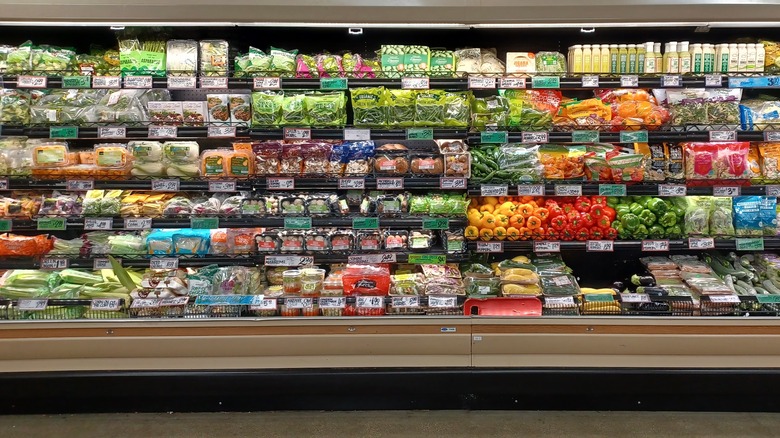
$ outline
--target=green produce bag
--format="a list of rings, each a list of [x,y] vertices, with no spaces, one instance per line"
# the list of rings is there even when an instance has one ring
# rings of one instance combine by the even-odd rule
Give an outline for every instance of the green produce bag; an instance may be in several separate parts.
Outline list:
[[[687,205],[685,216],[684,229],[686,235],[695,236],[706,236],[710,234],[709,223],[710,212],[712,209],[712,197],[702,196],[685,197]]]
[[[464,128],[468,127],[471,115],[470,106],[471,92],[446,92],[444,99],[445,112],[444,121],[444,125],[448,127],[459,128]]]
[[[259,77],[271,75],[271,67],[272,57],[266,54],[262,51],[251,46],[247,54],[236,56],[234,63],[234,77]]]
[[[136,39],[119,40],[120,63],[121,69],[123,75],[149,75],[163,77],[166,75],[166,57],[165,55],[166,41],[145,41],[141,42]]]
[[[389,94],[388,120],[388,124],[393,127],[403,127],[401,128],[413,127],[415,123],[415,115],[416,111],[415,104],[416,91],[412,90],[388,90]]]
[[[293,50],[289,51],[272,47],[270,51],[271,60],[270,69],[275,75],[283,77],[292,77],[295,75],[296,67],[296,60],[297,50]]]
[[[714,197],[712,203],[712,208],[710,212],[709,223],[709,234],[715,237],[733,237],[735,234],[735,230],[733,225],[732,206],[732,198],[728,197]]]
[[[252,126],[260,127],[277,126],[281,123],[282,117],[282,106],[284,98],[283,92],[271,91],[252,92]]]
[[[442,90],[422,90],[417,92],[415,104],[416,113],[415,118],[415,125],[423,127],[437,127],[444,126],[445,122],[445,97],[446,93]]]
[[[351,100],[353,112],[353,122],[355,126],[362,127],[382,127],[387,125],[388,119],[387,92],[384,87],[377,87],[375,88],[355,88],[350,90]]]
[[[27,41],[16,48],[11,49],[7,56],[7,72],[11,74],[26,74],[30,72],[32,67],[31,64],[32,41]]]
[[[318,93],[305,95],[304,99],[305,107],[308,116],[309,122],[312,126],[323,127],[342,126],[346,124],[346,100],[344,92],[333,92],[331,93]]]
[[[284,126],[293,125],[308,125],[309,123],[306,113],[305,106],[304,94],[295,94],[285,93],[282,100],[281,119],[280,124]]]

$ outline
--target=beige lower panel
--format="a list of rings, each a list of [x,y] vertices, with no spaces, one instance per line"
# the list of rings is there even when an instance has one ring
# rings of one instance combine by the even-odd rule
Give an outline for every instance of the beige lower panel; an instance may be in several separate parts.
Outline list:
[[[474,337],[472,343],[472,364],[476,367],[679,367],[687,368],[696,367],[780,367],[780,336],[764,335],[749,336],[709,335],[590,335],[504,334],[481,334]]]
[[[421,335],[329,335],[304,337],[298,336],[189,337],[123,338],[57,338],[0,340],[0,372],[59,370],[64,365],[68,370],[177,369],[294,368],[375,367],[470,366],[470,337],[468,333],[459,334]]]

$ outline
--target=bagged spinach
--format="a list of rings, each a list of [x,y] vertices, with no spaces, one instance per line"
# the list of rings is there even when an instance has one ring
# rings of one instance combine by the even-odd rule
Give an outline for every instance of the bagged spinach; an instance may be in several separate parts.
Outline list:
[[[416,92],[413,90],[388,90],[389,96],[388,105],[388,124],[393,127],[412,127],[415,123],[415,100]]]
[[[442,90],[422,90],[417,92],[415,103],[416,112],[415,121],[415,126],[431,127],[444,126],[445,110],[445,98],[446,92]]]
[[[268,91],[252,92],[252,126],[277,126],[281,123],[282,107],[284,97],[282,92]]]
[[[384,87],[378,87],[374,88],[355,88],[350,90],[353,113],[353,122],[355,126],[366,127],[379,127],[387,125],[387,114],[388,110],[386,97],[386,91]]]

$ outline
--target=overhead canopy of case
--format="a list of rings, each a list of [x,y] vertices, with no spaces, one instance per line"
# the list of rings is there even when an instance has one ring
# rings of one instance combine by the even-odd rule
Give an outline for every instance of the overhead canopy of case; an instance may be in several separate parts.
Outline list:
[[[233,24],[294,23],[352,24],[414,24],[435,23],[461,27],[477,25],[546,24],[596,24],[600,23],[631,24],[683,24],[697,26],[756,22],[780,24],[780,0],[753,0],[749,1],[727,0],[134,0],[129,2],[125,0],[0,0],[0,8],[3,12],[0,21],[32,23],[44,22],[112,24],[155,23],[189,23],[223,25]]]

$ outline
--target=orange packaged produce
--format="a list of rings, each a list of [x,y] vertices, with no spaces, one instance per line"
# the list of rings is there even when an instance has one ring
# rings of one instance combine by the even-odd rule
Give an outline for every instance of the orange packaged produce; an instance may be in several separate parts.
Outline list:
[[[544,177],[547,179],[577,179],[582,178],[585,174],[584,166],[586,150],[585,146],[572,146],[549,144],[540,146],[539,151],[541,164],[544,166]]]

